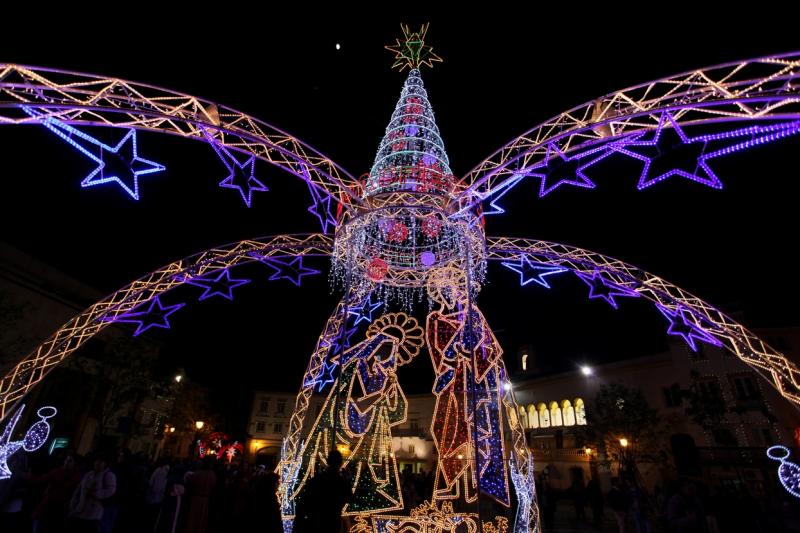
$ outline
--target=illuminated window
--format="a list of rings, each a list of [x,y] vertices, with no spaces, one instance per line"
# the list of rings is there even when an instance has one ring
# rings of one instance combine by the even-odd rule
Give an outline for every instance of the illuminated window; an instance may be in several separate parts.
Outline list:
[[[518,414],[520,423],[523,429],[528,429],[528,425],[527,416],[525,409],[523,406],[519,406],[518,410]]]
[[[539,426],[542,428],[546,428],[550,427],[550,413],[547,408],[547,407],[544,403],[540,403],[538,407],[539,413]]]
[[[521,365],[522,363],[522,370],[525,371],[527,370],[527,364],[528,354],[526,353],[524,354],[522,354]]]
[[[563,426],[562,412],[557,402],[554,401],[550,403],[550,418],[551,426],[555,427],[558,426]]]
[[[584,401],[580,398],[576,398],[574,403],[575,417],[577,425],[586,425],[587,423]]]
[[[565,399],[562,403],[562,409],[563,421],[565,426],[572,426],[576,425],[575,411],[570,401]]]
[[[529,425],[531,429],[536,429],[540,427],[539,421],[539,417],[535,405],[532,404],[528,406],[528,419]]]

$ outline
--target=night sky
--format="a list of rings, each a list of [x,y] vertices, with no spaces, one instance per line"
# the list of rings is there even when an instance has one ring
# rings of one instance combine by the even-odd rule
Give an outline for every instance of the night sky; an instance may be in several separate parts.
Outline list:
[[[571,13],[569,20],[554,12],[522,17],[511,12],[456,21],[449,17],[392,15],[360,25],[343,16],[309,21],[299,16],[264,19],[239,13],[234,24],[214,20],[228,16],[220,10],[151,26],[147,17],[109,26],[40,23],[33,34],[15,30],[0,34],[0,60],[116,76],[197,95],[247,112],[299,137],[357,176],[368,171],[406,76],[391,70],[392,56],[382,48],[400,35],[399,23],[432,22],[427,39],[445,62],[422,74],[455,175],[461,176],[507,141],[558,113],[611,91],[694,68],[800,48],[794,18],[751,26],[721,19],[688,21],[676,13],[634,21],[610,12]],[[592,174],[599,186],[593,190],[563,187],[541,200],[536,195],[537,180],[521,184],[502,203],[510,213],[487,219],[487,233],[546,239],[592,249],[654,272],[729,312],[751,327],[798,325],[799,314],[794,303],[800,292],[794,281],[798,178],[796,159],[798,137],[715,162],[714,168],[726,187],[719,192],[676,177],[641,192],[636,190],[637,167],[610,163]],[[141,134],[139,154],[167,165],[167,172],[140,178],[141,201],[135,202],[113,185],[81,189],[79,184],[93,166],[43,128],[0,128],[0,147],[4,192],[0,197],[1,238],[108,294],[169,261],[224,243],[271,234],[320,231],[316,219],[305,210],[310,200],[304,183],[280,170],[259,162],[256,174],[271,190],[254,194],[252,210],[245,207],[237,191],[216,186],[227,173],[209,146],[163,135]],[[295,390],[319,332],[339,296],[327,280],[327,259],[307,263],[324,271],[299,289],[285,281],[268,282],[269,269],[257,264],[234,272],[255,279],[236,294],[236,300],[196,302],[174,316],[172,331],[152,331],[166,358],[242,410],[252,388]],[[587,286],[570,275],[555,280],[551,292],[534,285],[519,289],[517,275],[493,264],[479,302],[508,355],[524,344],[532,345],[538,359],[557,369],[646,353],[664,347],[666,322],[650,305],[626,301],[617,312],[600,300],[587,300]],[[430,390],[425,371],[409,378],[409,391]],[[193,302],[199,292],[175,293]]]

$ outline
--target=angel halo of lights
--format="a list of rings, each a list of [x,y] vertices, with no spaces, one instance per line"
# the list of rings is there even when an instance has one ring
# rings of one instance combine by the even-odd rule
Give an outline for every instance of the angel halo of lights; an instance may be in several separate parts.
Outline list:
[[[521,183],[535,182],[540,198],[572,186],[590,191],[603,185],[593,175],[595,163],[626,159],[643,165],[632,183],[639,189],[659,188],[666,180],[687,179],[694,185],[720,189],[724,183],[715,171],[716,160],[800,134],[800,53],[778,55],[695,70],[611,93],[558,115],[512,140],[461,177],[454,176],[419,70],[441,60],[426,43],[427,25],[415,32],[403,26],[404,37],[388,49],[395,53],[395,67],[409,72],[369,173],[360,180],[304,142],[254,117],[201,98],[130,81],[36,67],[0,64],[0,124],[42,125],[98,165],[96,171],[80,184],[118,186],[134,200],[146,195],[149,179],[137,179],[165,167],[139,156],[135,132],[168,133],[207,144],[229,170],[228,178],[212,177],[212,184],[236,189],[247,207],[256,201],[251,192],[268,190],[266,179],[256,177],[256,164],[268,163],[304,180],[312,199],[308,211],[319,219],[323,233],[270,236],[219,246],[173,262],[133,282],[74,317],[18,363],[0,380],[0,417],[15,417],[17,403],[56,365],[102,329],[116,323],[137,324],[136,333],[154,333],[170,328],[170,319],[186,305],[164,294],[186,283],[205,290],[200,297],[233,299],[233,289],[248,282],[226,273],[238,265],[259,261],[271,269],[269,279],[300,285],[304,276],[319,272],[302,264],[305,258],[332,257],[331,276],[345,293],[326,323],[310,357],[283,445],[280,464],[282,513],[288,522],[294,514],[294,498],[317,469],[325,467],[325,450],[347,448],[349,464],[360,473],[352,488],[360,499],[346,511],[356,517],[353,532],[405,530],[450,532],[463,523],[469,530],[506,531],[505,517],[457,511],[454,502],[479,508],[478,499],[487,497],[509,510],[514,493],[519,506],[513,532],[539,531],[532,457],[522,429],[498,342],[476,302],[490,260],[507,266],[531,292],[558,280],[554,274],[570,271],[589,286],[589,298],[601,298],[617,309],[616,297],[634,297],[652,303],[669,322],[667,331],[696,348],[698,341],[725,348],[768,380],[786,399],[800,406],[800,371],[795,364],[723,312],[665,280],[612,257],[554,242],[485,235],[484,217],[504,213],[499,202]],[[396,370],[418,356],[425,344],[436,375],[431,390],[436,402],[431,433],[437,449],[433,499],[413,509],[409,516],[392,514],[404,507],[391,445],[394,428],[406,419],[407,404]],[[697,163],[666,169],[661,155],[670,137],[683,149],[694,150]],[[119,128],[123,133],[119,145],[103,145],[83,130],[97,127]],[[306,432],[311,396],[325,393],[328,403]],[[133,158],[113,161],[122,174],[105,174],[104,153],[130,152]],[[405,312],[426,295],[430,306],[423,325]]]

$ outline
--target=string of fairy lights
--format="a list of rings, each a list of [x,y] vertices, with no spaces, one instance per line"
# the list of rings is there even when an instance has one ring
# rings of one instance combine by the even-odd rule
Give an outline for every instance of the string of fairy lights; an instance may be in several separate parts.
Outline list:
[[[459,180],[453,173],[419,69],[441,60],[425,42],[427,25],[416,32],[404,25],[404,37],[388,48],[395,54],[395,67],[409,72],[369,172],[359,180],[301,141],[252,117],[202,99],[128,81],[33,67],[0,64],[0,124],[40,124],[95,164],[80,185],[116,187],[135,200],[165,166],[141,156],[137,136],[142,131],[167,132],[210,144],[227,173],[217,184],[235,190],[248,208],[270,187],[257,175],[257,161],[273,164],[305,180],[313,202],[307,210],[319,219],[324,234],[273,236],[214,248],[165,266],[123,288],[74,317],[16,365],[0,380],[0,418],[9,420],[0,439],[0,477],[8,473],[7,460],[16,450],[33,450],[44,444],[55,408],[41,407],[37,421],[19,442],[10,439],[23,409],[14,407],[46,374],[99,331],[113,324],[131,324],[135,336],[154,328],[166,329],[187,304],[173,299],[171,291],[184,284],[196,287],[199,302],[212,298],[230,299],[252,281],[231,271],[241,264],[260,262],[272,271],[267,279],[301,285],[304,277],[322,273],[303,262],[306,257],[331,257],[331,281],[345,293],[328,319],[312,353],[298,393],[278,466],[282,515],[288,525],[309,480],[325,466],[329,449],[342,450],[354,497],[343,511],[355,519],[350,533],[408,531],[452,531],[459,527],[475,532],[498,533],[510,530],[504,511],[487,518],[480,513],[480,498],[489,497],[508,514],[517,499],[513,533],[540,531],[533,459],[502,357],[503,351],[475,300],[485,279],[487,261],[497,261],[519,278],[521,286],[549,288],[570,271],[587,285],[589,299],[601,299],[615,309],[632,297],[651,301],[664,318],[667,334],[681,337],[693,351],[702,342],[727,349],[761,374],[788,400],[800,405],[800,371],[792,362],[716,308],[662,279],[616,259],[565,245],[527,239],[484,236],[483,216],[504,213],[501,198],[523,181],[536,182],[540,198],[563,186],[595,188],[594,166],[611,158],[630,158],[642,166],[636,186],[642,190],[668,179],[684,179],[716,189],[724,185],[712,166],[717,158],[800,134],[800,117],[790,113],[799,91],[800,54],[789,54],[699,70],[617,92],[558,116],[512,141]],[[432,499],[403,514],[406,507],[392,442],[394,430],[407,419],[408,404],[397,374],[398,367],[412,362],[425,346],[436,374],[430,390],[435,399],[431,431],[437,456]],[[780,462],[779,477],[787,491],[796,495],[798,471],[785,448],[773,447],[768,457]],[[675,145],[696,155],[687,167],[664,161],[660,154]],[[307,434],[303,430],[313,394],[327,395]],[[229,461],[244,448],[239,442],[227,441],[214,450]],[[89,132],[98,126],[115,128],[116,142],[104,142]],[[429,306],[424,325],[408,313],[426,298]],[[749,67],[762,68],[757,78]],[[713,133],[700,130],[711,123]]]

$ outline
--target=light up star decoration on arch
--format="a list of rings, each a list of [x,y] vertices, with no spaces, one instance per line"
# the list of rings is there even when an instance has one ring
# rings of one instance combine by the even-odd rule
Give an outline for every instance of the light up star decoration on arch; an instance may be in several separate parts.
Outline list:
[[[640,297],[639,293],[631,289],[619,285],[610,281],[599,270],[595,270],[589,273],[575,271],[576,276],[586,283],[589,288],[589,299],[595,299],[599,298],[604,300],[615,309],[618,309],[618,304],[615,299],[617,297]]]
[[[139,201],[139,177],[145,175],[166,170],[163,165],[138,156],[137,139],[137,133],[135,129],[128,129],[122,139],[114,146],[109,145],[61,121],[41,114],[28,107],[21,108],[31,116],[39,118],[45,127],[98,165],[81,183],[81,187],[88,187],[110,183],[115,183],[134,199]]]
[[[767,143],[800,133],[800,122],[779,123],[766,126],[751,126],[719,133],[689,137],[669,112],[661,114],[658,126],[652,133],[640,133],[611,145],[617,152],[642,161],[644,165],[637,186],[641,190],[673,176],[679,176],[716,189],[721,189],[723,184],[709,165],[709,160],[728,155],[755,146]],[[709,149],[712,144],[718,144],[717,149]]]
[[[275,271],[270,275],[269,280],[273,281],[281,279],[285,279],[297,286],[301,285],[303,277],[313,275],[320,274],[319,270],[308,268],[303,265],[303,256],[298,256],[293,258],[281,257],[265,257],[259,254],[253,254],[259,261]]]
[[[357,317],[354,324],[357,325],[363,321],[370,323],[374,320],[373,314],[377,309],[383,305],[383,301],[377,301],[373,303],[370,297],[365,300],[363,304],[354,308],[348,310],[348,314]]]
[[[164,306],[161,302],[158,296],[149,301],[139,306],[133,310],[107,320],[113,322],[133,323],[138,325],[134,335],[137,336],[153,327],[165,329],[169,329],[170,325],[168,317],[186,305],[185,303],[179,303],[174,305]],[[146,306],[145,310],[137,310],[140,308]]]
[[[207,277],[187,278],[185,282],[205,289],[203,294],[199,297],[199,301],[215,296],[220,296],[229,300],[233,300],[233,289],[245,284],[250,283],[250,279],[235,279],[231,278],[229,270],[225,269],[215,276]]]
[[[206,135],[209,143],[229,172],[229,175],[219,183],[219,187],[235,189],[238,190],[246,206],[250,208],[252,204],[252,194],[254,191],[261,192],[265,192],[269,190],[262,182],[255,177],[255,164],[256,160],[255,155],[251,154],[243,162],[229,150],[207,134]]]
[[[502,262],[502,265],[511,270],[518,273],[520,278],[520,285],[525,286],[532,282],[549,289],[550,286],[545,278],[547,276],[567,272],[569,269],[561,267],[547,265],[531,261],[528,255],[521,255],[516,262]]]
[[[563,185],[570,185],[583,188],[594,188],[596,184],[584,173],[587,169],[614,153],[608,146],[602,146],[568,156],[554,142],[547,144],[547,151],[544,160],[538,164],[524,169],[524,176],[540,178],[539,197],[543,197]]]
[[[682,337],[695,353],[698,349],[696,341],[701,341],[719,347],[723,346],[721,341],[703,329],[699,327],[686,316],[692,313],[682,306],[678,306],[674,311],[660,304],[656,304],[657,308],[670,323],[667,330],[668,334]]]

